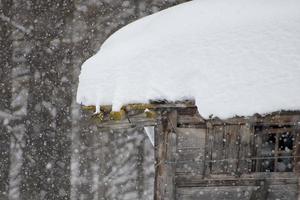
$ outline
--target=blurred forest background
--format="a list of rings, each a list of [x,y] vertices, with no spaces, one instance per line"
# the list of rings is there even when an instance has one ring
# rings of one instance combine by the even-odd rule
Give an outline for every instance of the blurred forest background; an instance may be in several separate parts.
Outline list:
[[[139,130],[128,131],[120,131],[115,134],[107,132],[99,132],[96,127],[83,122],[80,107],[75,100],[76,92],[81,64],[88,58],[97,52],[105,39],[119,28],[137,19],[176,4],[184,2],[184,0],[0,0],[0,200],[74,199],[152,199],[153,179],[148,177],[153,177],[153,148],[145,136],[138,134]]]

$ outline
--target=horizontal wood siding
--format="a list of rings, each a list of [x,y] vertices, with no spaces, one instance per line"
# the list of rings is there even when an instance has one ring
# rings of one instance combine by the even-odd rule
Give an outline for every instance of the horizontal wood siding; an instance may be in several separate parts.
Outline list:
[[[218,199],[227,200],[250,200],[251,194],[258,188],[254,186],[222,186],[212,187],[208,186],[206,187],[196,187],[178,188],[177,191],[177,196],[176,200],[220,200]]]
[[[259,190],[261,186],[258,185],[254,186],[239,186],[241,185],[236,186],[232,185],[233,186],[219,186],[213,187],[215,186],[199,187],[185,187],[177,189],[177,193],[176,200],[235,200],[274,200],[278,199],[283,200],[297,200],[298,189],[296,184],[291,184],[287,185],[273,185],[269,186],[265,193]]]

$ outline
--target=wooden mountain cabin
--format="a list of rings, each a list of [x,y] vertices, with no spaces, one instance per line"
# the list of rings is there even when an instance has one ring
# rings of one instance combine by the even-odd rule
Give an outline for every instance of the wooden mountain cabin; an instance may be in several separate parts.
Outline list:
[[[262,116],[258,114],[248,117],[235,117],[224,121],[217,118],[204,119],[199,115],[198,110],[193,101],[188,100],[174,103],[160,101],[145,105],[130,105],[123,107],[121,112],[111,114],[109,108],[102,107],[100,117],[95,116],[99,121],[99,127],[106,128],[118,127],[125,128],[140,126],[154,126],[155,140],[155,171],[154,200],[169,200],[228,199],[263,200],[268,199],[293,200],[300,199],[300,111],[279,111]],[[91,107],[87,109],[95,109]]]

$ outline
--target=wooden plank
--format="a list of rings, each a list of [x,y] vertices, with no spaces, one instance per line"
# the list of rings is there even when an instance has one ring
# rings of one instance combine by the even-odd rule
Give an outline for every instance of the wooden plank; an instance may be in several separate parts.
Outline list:
[[[282,133],[291,132],[296,128],[292,127],[288,128],[286,127],[282,127],[284,128],[267,128],[262,131],[262,133],[267,134],[275,134]]]
[[[183,115],[187,116],[185,115],[193,116],[197,114],[199,115],[198,111],[197,106],[193,105],[195,106],[189,107],[179,108],[177,109],[178,115],[178,116]],[[202,120],[204,121],[203,117]]]
[[[177,198],[175,199],[180,200],[211,200],[225,199],[236,200],[249,200],[249,196],[254,192],[257,187],[253,186],[219,186],[215,187],[211,186],[207,187],[203,186],[204,187],[190,187],[178,188]]]
[[[178,125],[181,126],[199,125],[201,125],[205,127],[206,126],[205,122],[200,116],[196,115],[179,115],[178,118]]]
[[[299,129],[298,129],[294,131],[294,135],[295,139],[294,144],[294,154],[295,158],[294,163],[294,172],[296,172],[300,177],[300,133]]]
[[[261,156],[262,142],[262,134],[260,134],[256,132],[254,136],[253,153],[253,157],[261,157],[262,155]],[[261,170],[262,164],[262,160],[253,160],[253,165],[254,163],[253,170],[251,171],[256,172],[260,172]]]
[[[272,182],[272,184],[297,184],[298,182],[298,175],[292,172],[287,172],[279,173],[281,172],[277,172],[275,173],[262,173],[244,174],[239,177],[231,175],[214,175],[208,178],[204,178],[200,175],[180,175],[176,176],[176,186],[179,187],[195,187],[210,186],[214,186],[247,185],[254,185],[260,180],[267,180]]]
[[[189,174],[187,173],[196,174],[203,174],[204,166],[205,163],[203,162],[204,158],[205,150],[205,141],[206,129],[184,128],[177,128],[177,153],[178,157],[176,167],[176,174],[182,173],[183,174]]]
[[[188,180],[186,179],[181,179],[179,176],[176,180],[178,183],[177,188],[182,187],[206,187],[225,186],[254,186],[259,185],[259,182],[266,181],[266,180],[272,182],[273,185],[285,185],[289,184],[298,185],[298,178],[296,175],[295,178],[287,179],[282,179],[278,178],[274,179],[269,178],[269,179],[260,178],[254,179],[232,179],[216,180],[218,179],[212,180],[214,179],[209,180],[203,179],[199,179],[199,181],[197,181],[192,178]]]
[[[242,117],[238,116],[231,118],[230,118],[223,120],[218,119],[220,118],[215,118],[208,120],[214,125],[221,125],[228,124],[235,125],[233,124],[239,125],[248,124],[246,123],[258,124],[262,124],[271,126],[274,125],[297,125],[297,124],[300,120],[300,111],[282,111],[280,112],[275,112],[271,114],[265,116],[255,115],[247,117]]]
[[[288,124],[286,123],[296,123],[300,121],[300,114],[296,112],[295,113],[291,112],[289,113],[291,114],[274,114],[268,115],[262,118],[262,122],[269,123]]]
[[[252,163],[250,159],[248,160],[246,159],[252,157],[251,143],[252,139],[254,136],[253,130],[249,124],[245,124],[247,125],[242,125],[240,128],[240,144],[239,155],[239,159],[241,159],[238,164],[238,172],[241,174],[246,173],[250,173],[251,171],[251,165]]]
[[[212,162],[211,173],[216,173],[216,174],[220,173],[224,173],[227,166],[227,164],[225,160],[224,162],[225,156],[225,150],[224,146],[225,142],[224,134],[225,128],[224,126],[214,126],[213,129],[213,133],[212,131],[213,137],[212,156],[212,160],[215,162]]]
[[[278,153],[279,147],[279,134],[277,131],[276,136],[275,148],[274,155],[276,157],[280,156],[279,155],[279,151]],[[278,159],[276,158],[274,161],[274,171],[278,171]]]
[[[261,195],[258,194],[261,187],[257,184],[251,185],[236,185],[218,186],[186,187],[178,188],[177,191],[176,200],[193,200],[197,199],[202,200],[211,199],[216,200],[220,199],[241,200],[249,200],[258,199],[262,200],[269,199],[292,200],[296,200],[298,191],[295,184],[289,184],[273,185],[269,186],[267,190]]]
[[[271,191],[268,193],[268,199],[272,199],[289,200],[299,200],[299,198],[297,197],[299,193],[299,189],[298,189],[296,184],[278,184],[274,185],[269,185],[269,189],[267,190]]]
[[[209,176],[212,172],[212,162],[213,145],[213,139],[214,141],[213,133],[213,129],[210,123],[208,123],[208,127],[206,132],[205,145],[206,143],[205,158],[205,163],[204,176]]]
[[[155,129],[155,157],[156,161],[155,180],[155,189],[154,200],[171,200],[175,199],[175,165],[169,164],[167,163],[169,162],[173,163],[177,161],[175,156],[176,150],[176,133],[177,115],[177,111],[173,109],[169,110],[170,109],[162,109],[160,112],[160,116],[158,120],[157,125]]]
[[[227,160],[224,164],[226,163],[226,172],[233,175],[234,174],[236,174],[238,165],[239,153],[239,148],[240,138],[239,133],[240,129],[240,125],[228,125],[226,126],[225,127],[225,142],[224,140],[225,146],[225,159],[227,159]]]
[[[206,130],[204,129],[186,128],[177,128],[177,134],[178,144],[177,149],[196,148],[203,148]]]

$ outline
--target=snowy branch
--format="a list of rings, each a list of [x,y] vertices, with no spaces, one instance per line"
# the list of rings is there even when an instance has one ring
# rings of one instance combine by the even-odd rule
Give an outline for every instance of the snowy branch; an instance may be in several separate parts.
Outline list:
[[[2,14],[0,15],[0,19],[2,19],[2,20],[7,22],[14,27],[22,31],[23,32],[27,33],[28,34],[32,33],[31,32],[31,30],[27,28],[26,28],[23,26],[10,19],[10,18]]]

